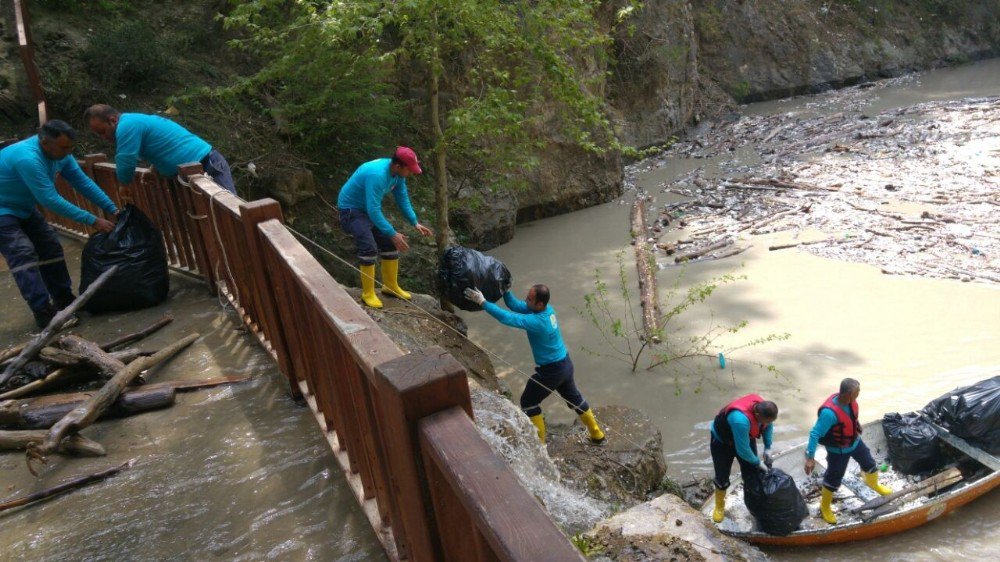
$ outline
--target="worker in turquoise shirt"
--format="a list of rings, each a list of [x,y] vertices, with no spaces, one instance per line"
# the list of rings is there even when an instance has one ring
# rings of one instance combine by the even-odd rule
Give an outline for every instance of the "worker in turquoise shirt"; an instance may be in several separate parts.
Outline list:
[[[100,232],[110,232],[114,227],[112,222],[73,205],[59,194],[54,183],[57,173],[95,205],[113,216],[119,211],[110,199],[80,168],[72,153],[76,137],[76,131],[63,121],[51,120],[44,124],[37,135],[0,150],[0,249],[23,297],[31,309],[39,328],[45,328],[57,312],[72,303],[74,297],[62,247],[54,230],[43,218],[36,205],[40,205],[64,217],[91,226]]]
[[[575,385],[573,364],[563,343],[555,310],[549,305],[550,291],[546,285],[536,284],[530,288],[524,301],[518,299],[509,291],[504,292],[503,299],[509,311],[505,311],[495,304],[487,301],[482,293],[474,288],[467,288],[464,293],[467,299],[479,305],[489,314],[502,324],[526,331],[536,367],[520,398],[520,406],[535,426],[541,441],[545,443],[545,424],[540,403],[554,391],[558,393],[572,410],[578,414],[581,421],[588,429],[590,441],[598,445],[605,441],[605,434],[598,424],[589,405]]]
[[[852,378],[846,378],[841,381],[839,393],[830,395],[817,410],[818,419],[810,432],[804,467],[806,474],[811,474],[816,464],[814,457],[818,444],[823,444],[827,450],[827,466],[821,490],[820,514],[827,523],[836,524],[837,520],[832,508],[833,494],[839,489],[849,461],[854,458],[861,468],[864,481],[868,486],[881,495],[889,495],[892,490],[880,484],[875,461],[861,437],[862,429],[858,420],[859,408],[857,399],[860,394],[860,382]]]
[[[163,176],[175,176],[180,165],[197,162],[201,164],[205,172],[221,187],[232,193],[236,193],[230,167],[224,156],[205,141],[175,122],[159,116],[136,113],[121,113],[116,109],[106,104],[95,104],[86,110],[84,117],[92,131],[116,146],[115,164],[118,181],[123,185],[130,184],[133,180],[136,167],[140,159],[147,161]]]
[[[732,401],[719,410],[710,427],[710,450],[715,472],[714,485],[715,485],[713,521],[720,523],[725,517],[725,497],[729,486],[733,460],[738,461],[744,481],[749,481],[770,470],[773,423],[778,418],[778,407],[774,402],[765,400],[757,394],[748,394]],[[757,456],[757,439],[762,437],[764,444],[763,458]]]
[[[382,308],[383,304],[374,291],[376,257],[381,259],[382,293],[409,300],[412,296],[398,285],[399,253],[409,249],[407,236],[395,230],[385,217],[382,210],[382,199],[391,192],[398,208],[406,220],[422,235],[430,237],[433,233],[431,229],[419,223],[408,196],[406,178],[423,173],[416,154],[410,147],[398,146],[392,157],[373,160],[359,166],[340,190],[337,205],[342,228],[354,238],[361,276],[362,300],[369,307]]]

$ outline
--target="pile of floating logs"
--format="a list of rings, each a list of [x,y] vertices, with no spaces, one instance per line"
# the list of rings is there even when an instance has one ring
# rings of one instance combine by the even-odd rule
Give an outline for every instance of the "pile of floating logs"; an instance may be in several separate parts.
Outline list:
[[[142,351],[130,346],[171,323],[173,318],[166,316],[142,330],[102,343],[93,342],[76,335],[60,332],[73,319],[74,315],[114,272],[114,267],[98,279],[68,307],[56,315],[48,326],[30,341],[0,352],[0,450],[26,450],[28,469],[37,476],[32,462],[46,462],[49,455],[103,456],[107,453],[102,445],[78,433],[99,419],[128,416],[174,405],[176,392],[243,381],[246,377],[223,377],[199,381],[175,381],[147,384],[145,378],[151,368],[172,357],[199,338],[197,333],[190,334],[157,351]],[[92,390],[39,395],[68,387],[97,387]],[[115,470],[100,472],[106,477],[131,464],[127,463]],[[91,475],[80,479],[80,485],[93,481]]]

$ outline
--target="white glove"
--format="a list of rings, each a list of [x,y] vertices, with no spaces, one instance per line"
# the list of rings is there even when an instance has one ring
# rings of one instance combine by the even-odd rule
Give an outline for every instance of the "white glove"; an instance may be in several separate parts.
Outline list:
[[[765,449],[763,454],[762,459],[763,464],[770,468],[773,464],[773,458],[770,452],[770,449]]]
[[[757,465],[758,470],[760,470],[763,474],[767,475],[766,474],[770,473],[771,469],[770,467],[765,464],[765,463],[762,462]]]
[[[485,302],[485,298],[483,294],[478,290],[474,288],[466,288],[463,293],[466,299],[478,305],[482,306]]]

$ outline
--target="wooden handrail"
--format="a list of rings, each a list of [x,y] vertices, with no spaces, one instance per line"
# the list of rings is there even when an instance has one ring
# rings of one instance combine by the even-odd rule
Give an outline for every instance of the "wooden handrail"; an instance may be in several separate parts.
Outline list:
[[[450,354],[436,347],[405,354],[284,225],[279,204],[271,199],[246,202],[215,184],[196,164],[180,166],[180,179],[166,179],[140,168],[130,186],[132,199],[163,231],[171,268],[203,278],[210,290],[229,298],[241,319],[275,359],[294,397],[307,401],[352,490],[391,560],[427,561],[446,560],[582,560],[581,556],[540,505],[519,483],[505,461],[495,455],[474,426],[466,371]],[[120,207],[123,201],[114,166],[103,155],[87,156],[82,167]],[[60,179],[56,184],[61,194],[76,205],[101,212]],[[49,213],[48,218],[62,228],[85,236],[90,229]]]

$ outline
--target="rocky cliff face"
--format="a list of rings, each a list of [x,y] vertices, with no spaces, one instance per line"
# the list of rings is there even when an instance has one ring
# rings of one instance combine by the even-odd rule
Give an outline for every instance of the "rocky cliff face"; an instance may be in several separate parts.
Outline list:
[[[994,56],[1000,53],[1000,0],[926,0],[921,2],[837,0],[775,1],[714,1],[692,2],[702,76],[720,86],[740,102],[790,96],[945,65]]]

